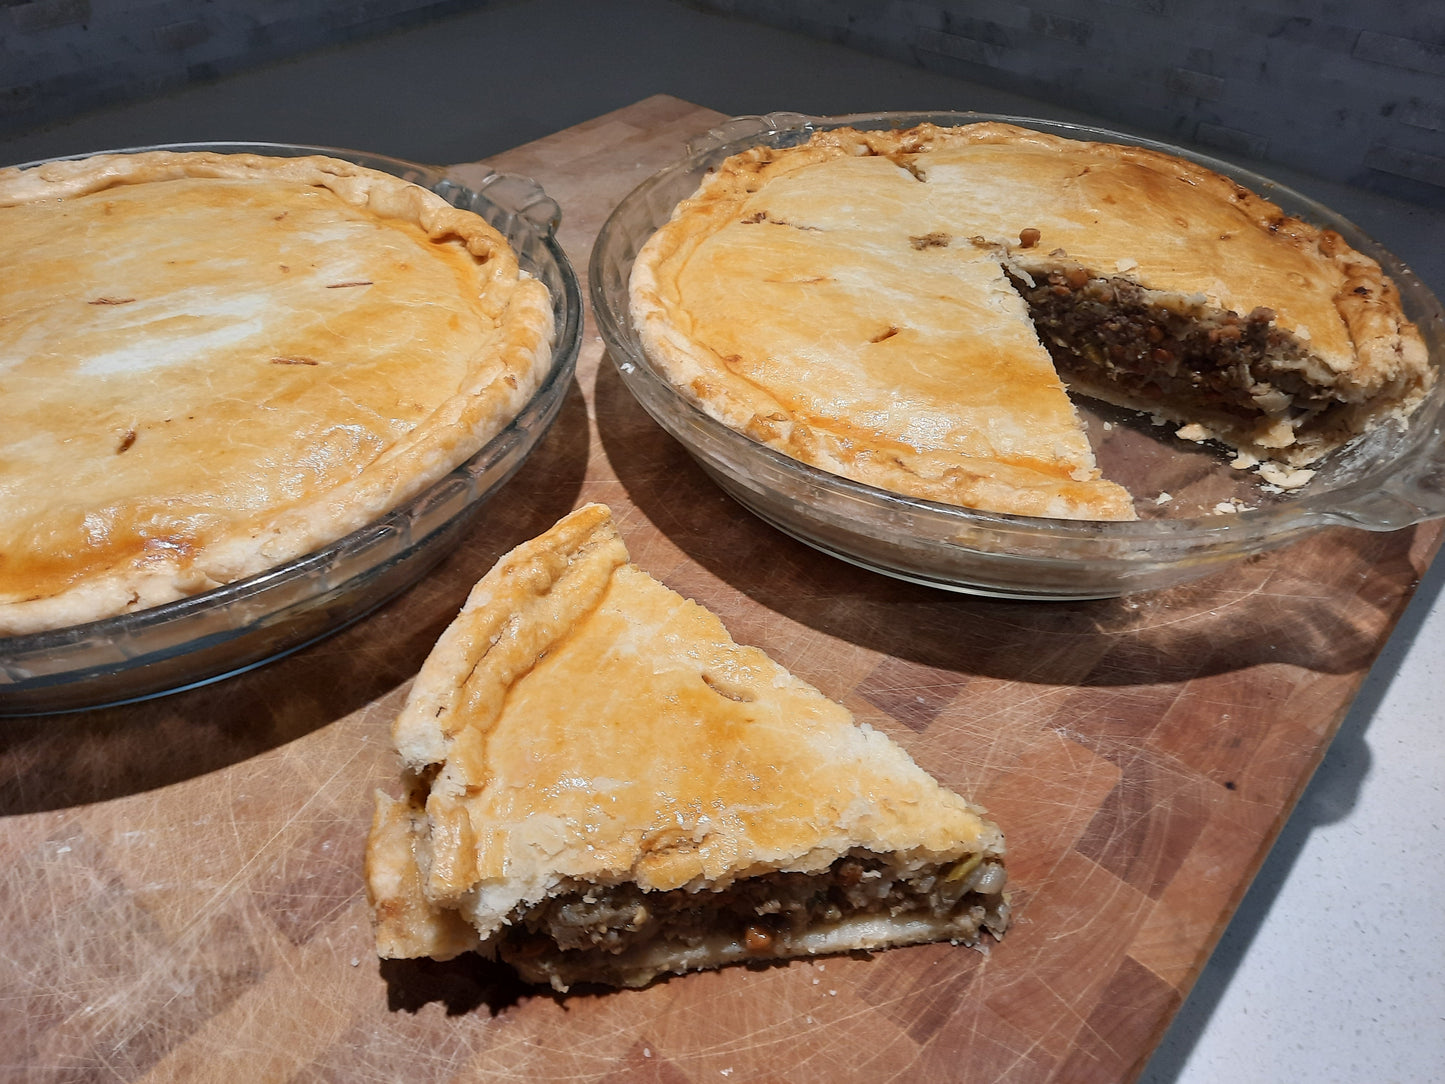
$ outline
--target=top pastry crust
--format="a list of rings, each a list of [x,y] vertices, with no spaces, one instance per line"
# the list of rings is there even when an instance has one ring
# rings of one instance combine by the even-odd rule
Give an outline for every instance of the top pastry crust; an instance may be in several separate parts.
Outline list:
[[[368,884],[377,909],[379,950],[383,956],[450,955],[481,944],[566,883],[633,884],[645,892],[717,892],[739,879],[777,871],[816,873],[857,847],[907,860],[947,861],[974,854],[1002,854],[1002,835],[978,810],[938,784],[882,733],[855,724],[848,712],[757,650],[734,643],[717,617],[632,566],[606,506],[587,505],[502,558],[475,589],[422,668],[392,734],[416,787],[409,804],[382,798],[368,850]]]
[[[991,121],[952,129],[926,125],[905,131],[825,130],[795,149],[754,148],[725,161],[646,244],[635,262],[631,285],[633,318],[646,349],[673,382],[719,419],[808,463],[884,488],[954,504],[1022,514],[1094,518],[1133,518],[1128,494],[1100,477],[1076,417],[1018,290],[1060,271],[1139,286],[1152,306],[1181,313],[1264,314],[1272,332],[1308,347],[1272,365],[1360,410],[1328,438],[1338,443],[1384,413],[1408,412],[1430,383],[1423,345],[1378,266],[1332,234],[1294,219],[1232,181],[1185,160],[1143,148],[1068,140]],[[1328,447],[1272,417],[1227,431],[1230,442],[1295,462],[1316,458]]]
[[[482,446],[533,394],[550,361],[553,332],[549,292],[520,268],[505,239],[481,218],[397,177],[325,157],[281,158],[196,152],[144,152],[0,171],[0,418],[0,635],[64,626],[156,605],[253,574],[336,540],[411,497]]]

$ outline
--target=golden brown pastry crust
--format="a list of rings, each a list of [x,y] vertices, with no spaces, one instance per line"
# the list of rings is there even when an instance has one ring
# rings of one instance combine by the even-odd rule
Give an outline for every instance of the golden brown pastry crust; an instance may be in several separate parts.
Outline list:
[[[366,861],[381,956],[447,955],[475,945],[484,949],[525,908],[545,900],[565,884],[634,884],[649,892],[720,889],[739,879],[780,871],[817,872],[854,848],[919,860],[944,861],[1003,849],[999,829],[921,770],[902,749],[754,649],[735,645],[715,616],[632,567],[606,507],[590,504],[508,555],[480,582],[423,667],[393,731],[413,787],[400,801],[381,794]]]
[[[721,421],[810,464],[894,491],[996,511],[1089,518],[1133,518],[1127,494],[1099,477],[1091,455],[1022,304],[1009,302],[1001,269],[1027,278],[1064,265],[1135,281],[1171,305],[1236,311],[1274,310],[1274,325],[1311,346],[1299,364],[1309,377],[1374,415],[1409,412],[1430,382],[1423,345],[1379,267],[1333,234],[1284,215],[1277,206],[1199,165],[1149,149],[1070,140],[990,121],[951,129],[927,125],[904,131],[823,130],[795,149],[754,148],[726,160],[646,244],[633,265],[632,314],[645,348],[671,381]],[[1241,443],[1294,441],[1293,433],[1234,433]]]
[[[0,171],[0,265],[6,284],[0,322],[0,389],[6,418],[0,476],[7,512],[0,526],[0,635],[59,627],[156,605],[261,571],[338,539],[417,493],[491,439],[531,397],[550,360],[553,330],[548,290],[520,269],[505,239],[481,218],[397,177],[325,157],[279,158],[199,152],[142,152]]]

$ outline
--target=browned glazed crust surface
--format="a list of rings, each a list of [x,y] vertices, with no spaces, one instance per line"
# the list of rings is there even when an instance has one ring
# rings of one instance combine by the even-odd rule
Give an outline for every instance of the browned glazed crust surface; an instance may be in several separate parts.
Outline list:
[[[0,323],[0,385],[7,425],[0,437],[0,488],[7,510],[0,528],[0,635],[63,626],[153,606],[258,572],[342,537],[413,495],[476,450],[511,419],[534,391],[550,360],[553,329],[548,291],[520,269],[505,239],[483,220],[400,178],[331,159],[145,151],[0,172],[0,263],[6,285]]]

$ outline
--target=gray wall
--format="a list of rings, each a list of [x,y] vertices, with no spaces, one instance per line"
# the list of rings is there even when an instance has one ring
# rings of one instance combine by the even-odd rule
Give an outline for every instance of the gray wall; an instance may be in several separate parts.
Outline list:
[[[459,0],[0,0],[0,138],[106,105],[134,100],[305,52],[375,34],[440,14],[480,5]]]
[[[1346,182],[1431,206],[1445,207],[1445,0],[892,0],[695,0],[695,6],[772,24],[1084,111],[1170,139],[1217,149],[1225,156],[1279,162],[1328,179]]]

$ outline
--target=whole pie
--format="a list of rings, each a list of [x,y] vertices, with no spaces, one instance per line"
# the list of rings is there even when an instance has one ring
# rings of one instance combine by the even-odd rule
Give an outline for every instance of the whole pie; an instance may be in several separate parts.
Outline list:
[[[974,943],[1008,925],[1002,834],[982,812],[939,784],[883,733],[855,723],[848,711],[753,648],[734,643],[717,617],[634,566],[605,506],[589,504],[503,557],[476,587],[423,666],[392,732],[405,769],[402,797],[379,794],[365,861],[380,956],[446,958],[472,949],[512,964],[524,978],[563,990],[581,981],[638,987],[660,974],[737,963],[945,940]]]
[[[141,609],[237,580],[328,544],[405,501],[476,451],[528,402],[550,362],[554,324],[548,289],[521,269],[505,238],[479,217],[406,180],[330,158],[159,151],[112,155],[0,171],[0,572],[0,636],[59,627]]]
[[[647,352],[671,382],[717,419],[806,463],[898,493],[993,511],[1072,518],[1133,518],[1130,494],[1101,476],[1066,388],[1147,410],[1188,427],[1182,435],[1216,439],[1257,461],[1301,468],[1385,419],[1406,417],[1432,382],[1423,344],[1377,262],[1216,173],[1174,156],[1145,148],[1069,140],[994,121],[953,128],[821,131],[797,148],[754,147],[723,162],[641,249],[631,277],[632,316]]]

